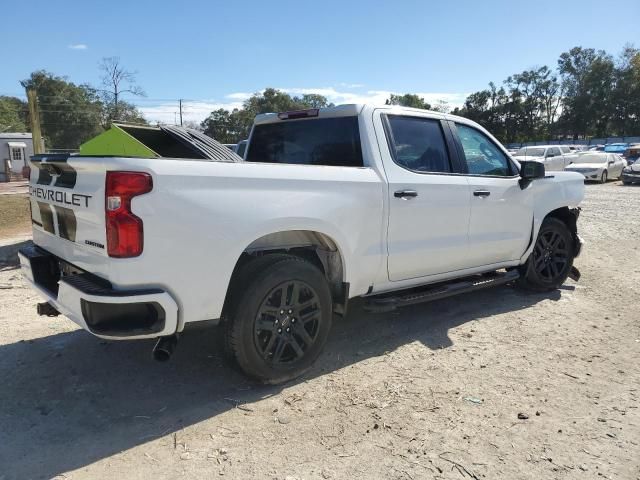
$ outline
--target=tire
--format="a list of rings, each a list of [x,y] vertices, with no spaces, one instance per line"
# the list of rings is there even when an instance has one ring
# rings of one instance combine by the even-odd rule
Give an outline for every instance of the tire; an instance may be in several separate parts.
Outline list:
[[[601,173],[600,183],[603,184],[607,183],[608,178],[608,174],[607,170],[604,170],[602,174]]]
[[[225,307],[228,311],[225,331],[227,347],[244,373],[262,383],[277,384],[296,378],[309,369],[320,354],[326,342],[332,323],[332,300],[329,286],[324,275],[317,267],[303,259],[291,255],[273,254],[257,258],[241,268],[234,277],[230,289],[230,300]]]
[[[520,269],[521,278],[517,281],[519,286],[526,289],[536,291],[549,291],[559,288],[566,280],[572,268],[575,253],[573,235],[565,223],[554,217],[544,219],[533,250],[528,260]]]

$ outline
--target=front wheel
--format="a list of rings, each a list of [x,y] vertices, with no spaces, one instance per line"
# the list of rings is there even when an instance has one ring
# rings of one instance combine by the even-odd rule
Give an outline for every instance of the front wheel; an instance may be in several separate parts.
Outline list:
[[[332,301],[329,287],[323,273],[311,263],[295,256],[276,254],[258,258],[243,267],[232,283],[232,300],[229,306],[227,333],[227,343],[241,369],[248,375],[264,383],[277,384],[295,378],[309,369],[321,352],[331,327],[332,313]]]
[[[552,217],[544,220],[541,227],[532,253],[527,261],[520,269],[521,276],[518,282],[520,286],[530,290],[545,291],[556,289],[565,282],[572,268],[575,253],[574,248],[573,235],[565,223],[558,219]]]
[[[608,178],[608,174],[607,170],[604,170],[601,175],[600,182],[601,184],[605,184],[607,182]]]

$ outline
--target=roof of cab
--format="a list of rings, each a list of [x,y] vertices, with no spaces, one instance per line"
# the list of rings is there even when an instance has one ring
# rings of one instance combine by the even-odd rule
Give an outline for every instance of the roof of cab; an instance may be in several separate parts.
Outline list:
[[[320,118],[330,118],[352,116],[357,116],[366,108],[376,108],[392,110],[398,112],[416,113],[433,115],[442,118],[447,118],[453,120],[459,120],[467,122],[470,120],[436,111],[413,108],[395,105],[375,104],[344,104],[331,107],[316,109],[305,109],[300,111],[318,110],[318,115],[313,115],[307,119]],[[305,118],[285,119],[279,119],[278,114],[285,112],[271,113],[258,114],[255,118],[254,125],[278,122],[282,121],[305,120]]]

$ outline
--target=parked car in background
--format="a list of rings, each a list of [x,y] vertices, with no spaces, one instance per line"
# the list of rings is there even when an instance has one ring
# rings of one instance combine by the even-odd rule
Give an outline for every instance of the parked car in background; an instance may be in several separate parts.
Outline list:
[[[568,145],[568,147],[572,153],[579,153],[583,151],[586,151],[590,148],[586,145]]]
[[[628,148],[625,151],[623,155],[629,165],[634,164],[640,157],[640,143],[636,143],[634,144],[630,144]]]
[[[636,183],[640,183],[640,161],[635,161],[634,163],[629,165],[624,168],[621,177],[623,184],[627,185]]]
[[[577,160],[566,168],[567,171],[577,172],[583,174],[586,180],[598,181],[604,183],[611,178],[619,178],[622,174],[623,169],[626,165],[626,161],[618,154],[603,152],[585,152],[579,156]]]
[[[622,155],[627,149],[629,147],[629,143],[613,143],[609,144],[605,144],[603,151],[609,153],[614,153]]]
[[[234,150],[236,154],[243,158],[244,158],[244,153],[245,153],[248,142],[247,138],[246,140],[242,140],[236,145]]]
[[[576,161],[579,155],[571,152],[569,146],[551,145],[542,145],[540,146],[527,146],[520,149],[514,154],[514,158],[519,161],[538,161],[544,164],[547,171],[560,171],[564,170],[566,166]]]

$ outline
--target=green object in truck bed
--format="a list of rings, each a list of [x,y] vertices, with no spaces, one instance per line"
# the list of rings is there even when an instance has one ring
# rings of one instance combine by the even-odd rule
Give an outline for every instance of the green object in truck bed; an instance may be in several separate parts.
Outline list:
[[[143,142],[145,137],[163,135],[158,127],[150,127],[123,125],[113,124],[110,129],[89,140],[81,145],[79,151],[80,155],[103,156],[116,156],[150,158],[156,158],[162,156],[150,148]]]
[[[165,125],[156,127],[118,124],[112,124],[111,128],[81,145],[79,151],[80,155],[89,156],[110,156],[150,158],[206,159],[215,161],[232,162],[239,162],[244,161],[237,154],[213,139],[195,130],[174,126]]]

